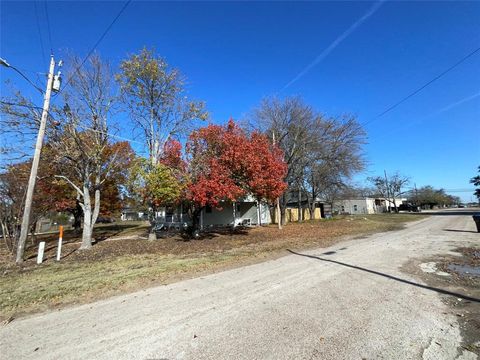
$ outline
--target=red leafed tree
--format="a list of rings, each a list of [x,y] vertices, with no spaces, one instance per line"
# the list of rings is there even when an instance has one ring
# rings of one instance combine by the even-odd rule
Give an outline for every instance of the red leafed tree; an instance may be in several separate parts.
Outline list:
[[[221,201],[234,201],[243,196],[249,194],[260,200],[272,201],[284,192],[286,185],[284,179],[286,172],[286,167],[281,150],[269,143],[268,139],[262,134],[256,132],[249,136],[231,119],[226,126],[210,125],[195,131],[191,135],[187,144],[187,152],[190,158],[189,168],[190,182],[188,189],[188,197],[193,203],[195,208],[194,221],[197,215],[204,206],[220,207]]]
[[[173,170],[184,172],[186,169],[186,163],[182,156],[182,146],[180,142],[176,140],[170,139],[165,143],[164,150],[160,158],[159,157],[159,162]]]
[[[250,167],[251,175],[248,184],[249,192],[259,200],[263,199],[272,202],[284,193],[287,187],[287,183],[283,181],[287,172],[287,165],[283,159],[283,152],[277,146],[273,146],[266,135],[254,131],[250,138],[250,147],[253,154],[257,159],[251,163]]]

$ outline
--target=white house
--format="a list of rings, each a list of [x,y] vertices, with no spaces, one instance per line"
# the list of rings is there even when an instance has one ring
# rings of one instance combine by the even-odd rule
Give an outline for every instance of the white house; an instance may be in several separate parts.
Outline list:
[[[221,205],[221,209],[212,208],[207,206],[202,211],[200,215],[200,226],[202,229],[211,227],[234,226],[244,225],[243,226],[263,225],[271,223],[270,210],[268,204],[259,201],[259,203],[252,198],[246,198],[236,202],[225,202]]]
[[[236,226],[240,225],[247,226],[271,224],[270,210],[268,204],[261,202],[257,202],[252,196],[247,196],[235,202],[226,201],[220,204],[220,208],[215,208],[208,206],[202,209],[199,220],[200,229],[219,227]],[[175,226],[180,226],[180,224],[192,221],[189,217],[181,207],[165,207],[158,210],[155,215],[158,222],[163,222],[169,224],[175,224]]]
[[[407,202],[407,198],[376,198],[375,201],[377,208],[377,212],[385,212],[389,210],[393,211],[395,206],[394,205],[394,200],[397,207],[397,208],[402,204]]]
[[[367,198],[348,199],[340,200],[334,202],[333,211],[337,213],[360,214],[367,214],[382,213],[388,211],[389,207],[392,211],[394,207],[393,202],[393,198],[388,199],[384,198]],[[405,198],[395,198],[395,202],[397,207],[408,200]]]

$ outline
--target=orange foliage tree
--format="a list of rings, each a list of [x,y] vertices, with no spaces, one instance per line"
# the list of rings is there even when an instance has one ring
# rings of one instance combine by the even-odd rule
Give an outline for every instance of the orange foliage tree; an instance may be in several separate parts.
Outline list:
[[[235,201],[246,195],[252,195],[259,201],[263,200],[271,202],[283,193],[287,186],[284,180],[287,170],[282,151],[276,146],[271,144],[266,136],[256,131],[249,135],[232,120],[225,125],[210,125],[192,132],[187,143],[186,149],[189,160],[189,174],[190,180],[187,192],[188,199],[192,201],[194,209],[194,224],[201,209],[207,205],[219,208],[222,201]]]

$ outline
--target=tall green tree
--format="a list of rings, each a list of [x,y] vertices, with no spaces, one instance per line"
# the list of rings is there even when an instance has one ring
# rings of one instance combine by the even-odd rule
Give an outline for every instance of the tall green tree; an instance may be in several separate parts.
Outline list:
[[[204,102],[191,100],[187,97],[185,86],[186,80],[179,70],[170,66],[162,57],[156,55],[154,51],[145,48],[137,54],[133,54],[121,62],[120,71],[116,77],[121,90],[121,98],[123,103],[129,111],[132,120],[143,136],[148,148],[149,158],[152,164],[158,163],[166,144],[170,139],[177,138],[188,133],[195,121],[207,119],[208,115],[206,111]]]

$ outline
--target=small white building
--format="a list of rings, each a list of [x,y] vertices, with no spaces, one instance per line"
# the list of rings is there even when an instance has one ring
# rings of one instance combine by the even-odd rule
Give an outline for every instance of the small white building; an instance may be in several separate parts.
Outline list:
[[[268,204],[262,202],[258,202],[251,198],[247,198],[236,202],[225,202],[221,205],[221,209],[218,209],[208,206],[203,209],[200,215],[200,228],[232,226],[237,226],[241,225],[246,226],[263,225],[271,223],[270,210]]]
[[[341,213],[354,214],[373,214],[378,212],[377,206],[374,198],[360,198],[356,199],[350,199],[335,201],[333,205],[333,212],[343,214]]]
[[[339,200],[334,202],[333,211],[334,213],[359,214],[368,214],[383,213],[394,209],[394,205],[393,198],[388,199],[384,198],[371,198],[367,197],[365,198],[349,199]],[[408,200],[405,198],[395,198],[395,201],[397,208],[403,203],[404,203]]]

